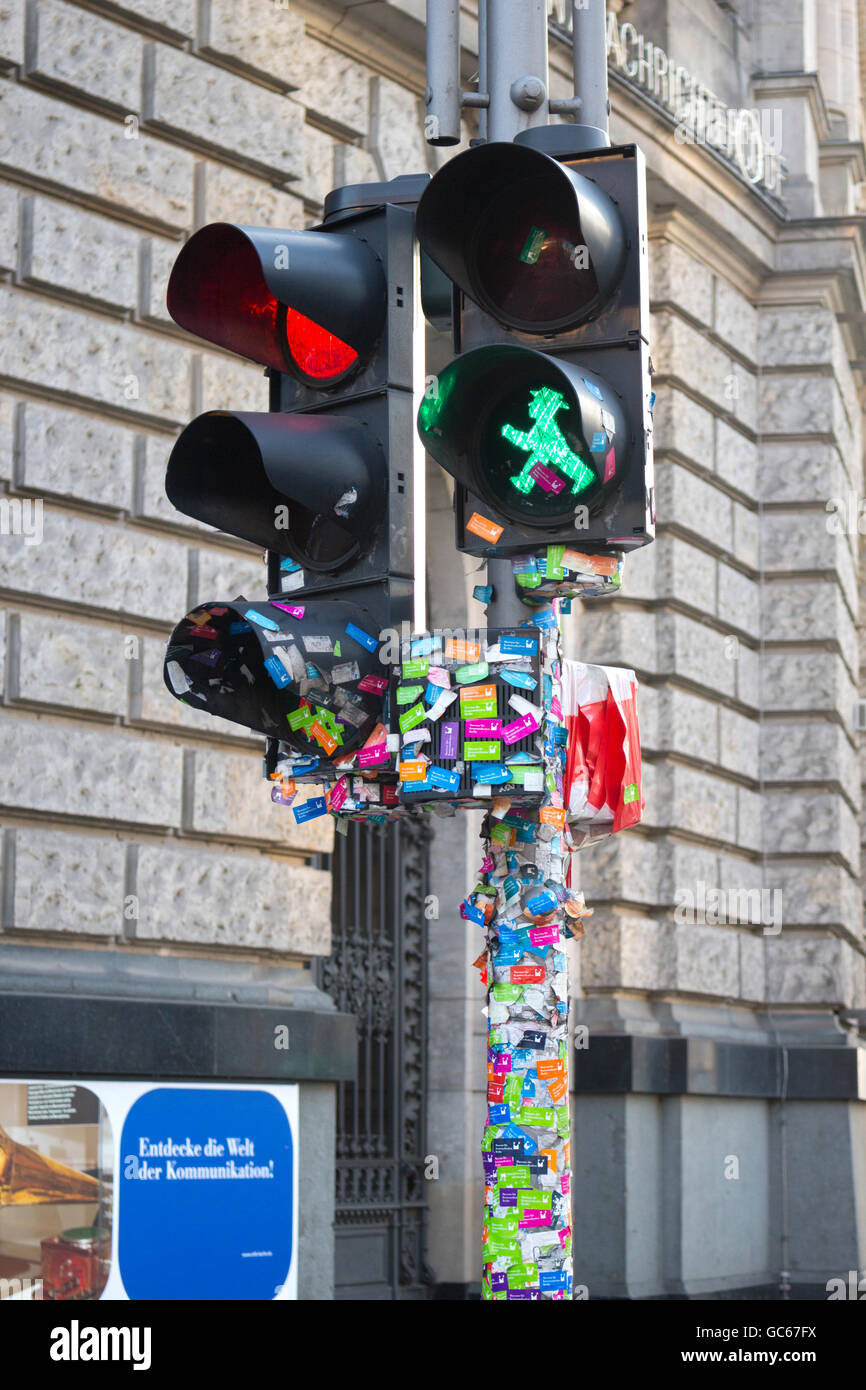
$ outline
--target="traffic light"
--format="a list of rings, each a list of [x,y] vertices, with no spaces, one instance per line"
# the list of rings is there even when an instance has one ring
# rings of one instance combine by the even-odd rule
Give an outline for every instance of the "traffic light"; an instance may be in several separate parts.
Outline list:
[[[408,441],[415,436],[417,257],[414,236],[414,205],[428,175],[335,190],[326,201],[324,222],[312,231],[293,231],[214,223],[196,232],[181,251],[171,272],[166,303],[174,320],[194,334],[262,365],[270,379],[269,412],[206,411],[183,430],[170,454],[165,492],[178,510],[264,548],[268,557],[267,601],[240,599],[206,601],[176,626],[166,655],[165,682],[176,697],[266,734],[270,765],[280,756],[309,757],[320,769],[361,746],[381,721],[388,674],[378,661],[379,633],[413,620],[414,542],[418,478]]]
[[[454,348],[461,354],[429,384],[418,414],[418,431],[428,451],[454,478],[458,549],[477,556],[514,555],[562,543],[588,554],[633,549],[654,539],[644,161],[635,145],[558,156],[521,142],[481,145],[453,158],[435,175],[420,199],[416,227],[421,247],[455,285]],[[563,127],[525,132],[526,139],[562,145]]]

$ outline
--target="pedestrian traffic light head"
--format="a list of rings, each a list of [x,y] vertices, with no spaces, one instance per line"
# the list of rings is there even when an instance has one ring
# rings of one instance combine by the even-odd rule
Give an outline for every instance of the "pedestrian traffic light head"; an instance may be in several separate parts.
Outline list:
[[[167,306],[174,321],[194,334],[277,371],[290,373],[304,384],[322,389],[340,384],[368,362],[384,328],[387,298],[384,274],[376,255],[360,239],[317,231],[285,231],[214,222],[194,234],[178,256],[168,283]]]
[[[419,237],[428,254],[462,290],[499,323],[527,333],[544,334],[573,327],[590,320],[615,292],[625,264],[627,239],[616,205],[597,183],[538,150],[516,144],[494,143],[459,154],[441,169],[420,199],[417,217]]]

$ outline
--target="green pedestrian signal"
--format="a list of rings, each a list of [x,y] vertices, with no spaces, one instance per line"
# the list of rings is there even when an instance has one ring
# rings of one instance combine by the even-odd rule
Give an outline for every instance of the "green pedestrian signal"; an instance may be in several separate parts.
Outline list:
[[[536,485],[548,491],[561,492],[566,484],[549,471],[553,466],[573,481],[572,494],[580,493],[595,482],[595,474],[569,446],[555,418],[556,414],[568,406],[562,393],[549,388],[540,388],[530,393],[531,403],[527,411],[534,423],[530,431],[522,431],[509,424],[502,426],[501,433],[504,438],[529,455],[520,474],[510,480],[522,493],[529,493]]]

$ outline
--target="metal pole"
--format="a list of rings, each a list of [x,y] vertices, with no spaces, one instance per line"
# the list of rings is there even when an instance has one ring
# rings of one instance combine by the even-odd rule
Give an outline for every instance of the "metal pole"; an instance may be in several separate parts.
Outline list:
[[[484,70],[490,99],[487,114],[487,138],[492,141],[511,141],[523,129],[548,123],[547,107],[548,75],[547,11],[545,0],[484,0],[486,53]],[[493,598],[487,610],[487,622],[491,627],[516,625],[527,616],[527,610],[517,598],[510,560],[492,559],[488,561],[488,584],[493,586]]]
[[[487,0],[487,40],[486,73],[490,98],[487,123],[488,139],[492,141],[510,141],[523,129],[548,123],[546,102],[548,82],[547,14],[545,0]]]
[[[581,98],[580,123],[596,128],[608,137],[610,104],[608,94],[606,0],[572,0],[573,30],[573,63],[575,95]]]
[[[426,139],[431,145],[443,146],[459,144],[461,139],[461,100],[459,22],[459,0],[426,0],[426,41],[427,87],[426,92],[427,122]]]

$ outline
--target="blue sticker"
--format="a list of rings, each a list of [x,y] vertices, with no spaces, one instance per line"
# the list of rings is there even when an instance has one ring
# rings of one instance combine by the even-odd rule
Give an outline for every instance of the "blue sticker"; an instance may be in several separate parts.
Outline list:
[[[519,1048],[515,1048],[512,1052],[512,1065],[514,1069],[519,1069],[524,1070],[532,1066],[535,1060],[531,1051],[527,1049]]]
[[[491,601],[493,592],[492,586],[488,586],[476,585],[473,590],[473,599],[487,606]]]
[[[523,1082],[521,1093],[522,1098],[527,1099],[534,1099],[536,1095],[536,1088],[534,1080],[528,1073]]]
[[[421,657],[430,655],[436,650],[441,649],[441,637],[429,635],[411,642],[410,653],[412,657]]]
[[[360,645],[370,652],[376,652],[378,645],[377,639],[371,636],[352,623],[348,623],[345,628],[345,633]]]
[[[315,797],[308,800],[300,806],[292,810],[297,823],[300,824],[327,813],[326,797]]]
[[[516,843],[532,843],[536,841],[537,835],[535,825],[529,824],[517,828]]]
[[[460,788],[460,775],[454,771],[431,765],[428,770],[428,778],[434,788],[456,791]]]
[[[528,899],[525,906],[528,911],[534,915],[543,915],[552,911],[556,908],[557,902],[555,894],[548,889]]]
[[[499,673],[502,680],[514,687],[529,690],[534,690],[537,686],[538,682],[531,674],[505,668]]]
[[[511,1122],[504,1131],[504,1137],[523,1141],[524,1151],[525,1155],[532,1155],[536,1153],[539,1147],[532,1136],[515,1124]]]
[[[298,571],[301,567],[298,562],[288,557],[280,559],[280,570],[285,573],[290,573]]]
[[[559,972],[565,971],[567,968],[567,958],[565,954],[560,952],[556,952],[553,957],[554,969]]]
[[[531,625],[536,628],[542,630],[548,630],[557,627],[557,618],[552,608],[533,614]]]
[[[280,689],[284,688],[291,683],[291,677],[282,664],[276,657],[272,655],[265,660],[264,665],[275,685]]]
[[[509,1104],[492,1104],[488,1106],[490,1124],[508,1124],[511,1120],[511,1113]]]
[[[504,894],[507,901],[519,893],[519,884],[513,875],[510,874],[505,877],[503,884]]]
[[[467,920],[474,922],[479,925],[484,925],[484,913],[466,898],[461,906],[461,915]]]
[[[442,693],[442,689],[431,682],[428,683],[422,699],[430,706],[436,703]]]
[[[119,1274],[130,1300],[270,1300],[286,1280],[292,1259],[294,1138],[287,1112],[276,1096],[249,1086],[235,1089],[183,1087],[149,1089],[132,1104],[123,1125],[114,1187],[121,1215],[118,1231]]]
[[[606,431],[596,431],[593,434],[590,446],[590,452],[602,452],[607,448],[608,442]]]
[[[583,378],[583,383],[594,397],[595,396],[600,402],[604,400],[603,392],[597,385],[586,378]]]
[[[257,610],[250,608],[245,611],[245,616],[248,620],[265,629],[275,631],[279,631],[280,627],[278,623]]]
[[[311,757],[301,759],[292,763],[291,771],[291,775],[309,772],[315,770],[319,765],[320,760],[318,756],[309,756]]]
[[[567,730],[564,726],[554,725],[552,728],[552,735],[554,744],[559,746],[566,747],[568,742],[568,734]]]
[[[503,655],[513,655],[518,654],[531,656],[537,653],[538,643],[536,638],[523,637],[507,633],[500,638],[499,646]]]
[[[541,1271],[539,1274],[539,1289],[542,1291],[555,1291],[568,1289],[568,1274],[564,1271]]]
[[[417,793],[430,793],[437,790],[436,784],[432,781],[429,776],[424,779],[415,779],[401,784],[402,790],[404,795],[413,795]]]
[[[231,635],[235,635],[245,632],[253,631],[251,625],[245,621],[235,621],[230,624],[229,628],[229,632]]]
[[[473,782],[481,784],[499,785],[512,780],[512,775],[508,768],[501,764],[488,764],[484,765],[472,764],[472,778]]]
[[[499,949],[495,954],[493,958],[493,963],[496,968],[502,968],[519,964],[523,954],[522,946],[509,944],[507,945],[501,945]]]

